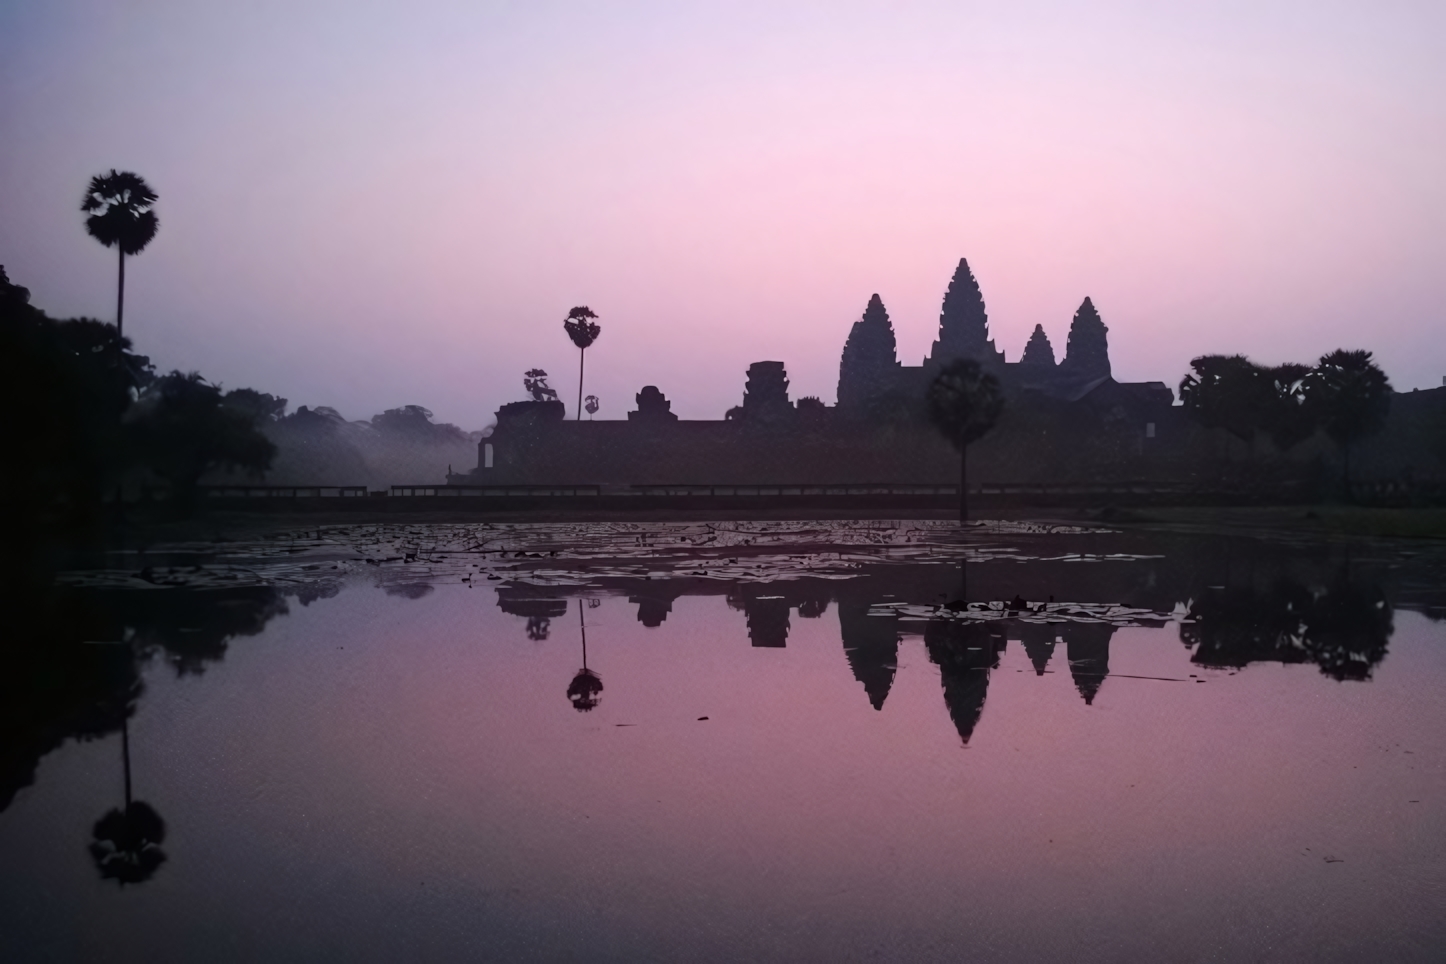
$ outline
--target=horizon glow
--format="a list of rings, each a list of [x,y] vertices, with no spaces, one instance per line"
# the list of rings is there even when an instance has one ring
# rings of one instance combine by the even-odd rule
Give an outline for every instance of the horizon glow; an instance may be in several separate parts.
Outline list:
[[[890,311],[904,364],[919,364],[935,335],[940,302],[957,259],[967,257],[985,295],[994,341],[1014,361],[1038,322],[1062,358],[1071,315],[1088,294],[1107,323],[1116,379],[1178,382],[1193,355],[1242,352],[1262,362],[1311,361],[1335,347],[1371,349],[1399,391],[1440,386],[1446,363],[1440,332],[1446,281],[1446,9],[1434,4],[1225,4],[1195,12],[1128,4],[697,4],[421,4],[393,10],[338,3],[210,5],[64,1],[0,6],[0,262],[50,315],[114,318],[115,255],[86,236],[78,206],[87,179],[112,167],[142,174],[160,194],[158,238],[127,265],[127,333],[160,369],[197,370],[228,387],[248,386],[357,419],[410,403],[470,430],[485,426],[499,404],[522,398],[522,371],[542,366],[572,414],[578,358],[561,325],[570,307],[586,303],[598,313],[603,335],[587,354],[587,393],[601,396],[601,418],[624,418],[641,386],[658,385],[682,418],[718,418],[741,398],[748,363],[785,361],[793,394],[834,399],[842,341],[875,291]]]

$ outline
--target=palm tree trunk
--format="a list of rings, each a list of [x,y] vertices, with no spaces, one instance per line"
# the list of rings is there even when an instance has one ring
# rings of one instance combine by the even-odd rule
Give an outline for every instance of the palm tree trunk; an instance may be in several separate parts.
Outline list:
[[[128,733],[128,720],[123,716],[122,725],[122,741],[125,801],[126,810],[127,814],[130,810],[132,799],[132,788]]]
[[[968,518],[967,495],[967,444],[960,447],[961,470],[960,475],[960,525],[967,525]]]
[[[1351,448],[1349,442],[1342,445],[1344,461],[1343,468],[1343,472],[1346,500],[1349,504],[1354,502],[1353,492],[1351,483],[1350,460]]]
[[[118,292],[117,299],[117,331],[118,337],[123,336],[123,306],[125,275],[125,257],[124,250],[118,243],[119,257]]]
[[[585,623],[583,607],[583,600],[579,597],[579,616],[582,645],[583,669],[587,670],[586,653],[586,644]]]
[[[582,408],[583,388],[583,380],[585,361],[585,348],[580,350],[579,386],[577,408],[576,420],[580,421]]]

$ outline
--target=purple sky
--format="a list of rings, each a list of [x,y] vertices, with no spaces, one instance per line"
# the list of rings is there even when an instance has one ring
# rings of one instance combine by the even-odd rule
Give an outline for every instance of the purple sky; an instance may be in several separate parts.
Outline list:
[[[498,404],[521,397],[521,372],[540,365],[572,405],[578,359],[560,324],[575,303],[597,310],[604,334],[588,356],[588,391],[602,396],[601,418],[622,418],[643,384],[658,384],[682,417],[715,418],[740,400],[748,362],[785,361],[795,393],[833,399],[842,340],[875,291],[890,309],[904,362],[917,365],[934,335],[941,296],[958,257],[968,257],[983,288],[996,341],[1013,361],[1038,322],[1061,354],[1072,311],[1089,294],[1109,326],[1116,378],[1178,380],[1193,354],[1240,351],[1264,361],[1309,360],[1336,346],[1373,349],[1398,388],[1439,386],[1446,371],[1446,7],[1439,3],[1216,3],[1193,13],[1166,4],[968,3],[921,4],[155,3],[0,0],[0,262],[51,314],[114,317],[114,254],[85,236],[78,206],[87,178],[113,166],[142,173],[160,194],[158,240],[127,268],[127,333],[163,368],[196,369],[229,387],[247,385],[359,418],[413,402],[469,429],[486,425]]]

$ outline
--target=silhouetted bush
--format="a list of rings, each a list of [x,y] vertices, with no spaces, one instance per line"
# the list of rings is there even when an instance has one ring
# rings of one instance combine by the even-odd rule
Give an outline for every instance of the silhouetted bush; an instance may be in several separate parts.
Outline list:
[[[195,373],[173,372],[153,382],[140,397],[127,418],[135,449],[146,465],[169,484],[171,495],[186,508],[194,505],[198,483],[206,472],[223,468],[246,471],[260,476],[270,465],[277,449],[257,428],[255,417],[239,408],[224,404],[221,390]]]

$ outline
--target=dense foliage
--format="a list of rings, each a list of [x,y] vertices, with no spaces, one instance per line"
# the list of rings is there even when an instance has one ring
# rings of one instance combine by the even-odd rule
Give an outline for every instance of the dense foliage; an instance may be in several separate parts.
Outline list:
[[[1180,384],[1181,403],[1198,422],[1208,428],[1220,428],[1248,442],[1263,431],[1281,451],[1288,451],[1321,430],[1343,450],[1348,475],[1351,446],[1382,431],[1389,411],[1392,390],[1386,375],[1373,361],[1370,352],[1339,349],[1321,357],[1315,367],[1291,363],[1271,367],[1261,366],[1242,356],[1205,355],[1191,360],[1192,371]]]
[[[176,372],[157,378],[149,359],[135,353],[114,326],[90,319],[55,321],[29,304],[29,290],[12,283],[0,267],[0,347],[12,371],[2,388],[7,409],[23,416],[13,422],[7,470],[0,475],[7,504],[26,506],[25,521],[31,525],[87,525],[96,522],[103,499],[128,477],[147,476],[162,480],[171,495],[186,502],[203,473],[222,465],[259,472],[269,465],[274,449],[258,430],[259,423],[285,407],[285,402],[244,388],[226,395],[197,375]]]

